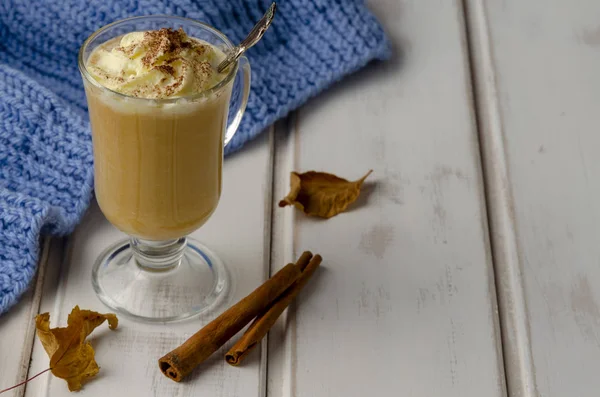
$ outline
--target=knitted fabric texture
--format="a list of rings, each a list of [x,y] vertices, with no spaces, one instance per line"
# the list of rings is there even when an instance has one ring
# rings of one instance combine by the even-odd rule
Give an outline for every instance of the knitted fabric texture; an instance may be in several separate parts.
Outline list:
[[[38,261],[40,236],[44,234],[64,235],[71,232],[82,217],[92,197],[93,179],[91,139],[85,97],[76,57],[80,46],[92,32],[113,21],[136,15],[166,14],[186,17],[205,22],[224,32],[234,43],[241,41],[270,4],[270,0],[64,0],[5,0],[0,3],[0,184],[0,315],[8,310],[32,283]],[[280,0],[274,23],[261,41],[247,53],[252,69],[252,88],[246,112],[239,130],[226,149],[226,154],[235,151],[266,127],[287,114],[340,78],[360,68],[373,59],[385,59],[390,55],[389,44],[380,25],[360,0]]]

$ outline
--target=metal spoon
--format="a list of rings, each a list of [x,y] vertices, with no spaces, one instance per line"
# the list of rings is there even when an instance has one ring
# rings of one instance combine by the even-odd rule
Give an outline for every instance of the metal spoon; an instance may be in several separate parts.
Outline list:
[[[217,70],[220,73],[227,68],[230,64],[234,62],[247,50],[257,43],[261,39],[273,20],[277,6],[275,2],[273,2],[265,14],[253,28],[246,38],[237,46],[232,49],[227,55],[226,59],[218,65]]]

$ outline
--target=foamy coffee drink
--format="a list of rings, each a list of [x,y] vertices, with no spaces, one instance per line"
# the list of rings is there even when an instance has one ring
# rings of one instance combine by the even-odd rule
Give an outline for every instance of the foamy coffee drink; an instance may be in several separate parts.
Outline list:
[[[200,227],[216,208],[221,191],[221,171],[223,155],[223,136],[226,126],[232,82],[228,86],[213,93],[211,89],[225,78],[228,71],[217,73],[216,66],[226,56],[215,46],[188,36],[183,30],[161,29],[156,31],[134,32],[113,39],[96,47],[87,59],[86,70],[106,91],[92,84],[85,84],[93,136],[96,197],[102,211],[111,223],[129,235],[149,240],[168,240],[184,236]]]

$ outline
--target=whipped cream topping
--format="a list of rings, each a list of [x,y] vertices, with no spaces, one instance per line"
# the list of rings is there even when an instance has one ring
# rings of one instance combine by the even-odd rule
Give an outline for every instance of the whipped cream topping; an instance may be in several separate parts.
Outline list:
[[[86,66],[88,72],[102,85],[114,91],[134,97],[157,99],[183,97],[204,91],[214,86],[226,77],[228,70],[218,74],[215,66],[226,57],[222,51],[207,43],[188,36],[181,28],[177,30],[164,28],[160,30],[128,33],[119,39],[112,40],[97,47],[89,57]]]

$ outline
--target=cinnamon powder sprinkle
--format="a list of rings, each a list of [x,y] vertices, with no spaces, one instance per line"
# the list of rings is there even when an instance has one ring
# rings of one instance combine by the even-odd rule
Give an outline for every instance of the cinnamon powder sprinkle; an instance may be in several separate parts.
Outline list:
[[[158,66],[154,66],[153,68],[162,72],[163,73],[174,77],[175,75],[175,71],[173,67],[169,65],[156,65]]]
[[[176,31],[171,28],[162,28],[155,31],[148,31],[144,32],[144,37],[143,44],[149,49],[146,55],[142,59],[143,64],[149,68],[159,57],[168,53],[175,55],[179,53],[183,49],[192,47],[191,43],[184,40],[186,36],[182,28]]]
[[[135,62],[140,62],[146,70],[155,70],[163,74],[156,77],[160,83],[144,82],[135,87],[130,87],[122,92],[138,97],[155,98],[170,97],[177,93],[184,88],[184,84],[192,84],[185,88],[186,92],[200,92],[204,90],[211,84],[215,71],[204,55],[212,57],[210,45],[194,38],[188,37],[183,29],[162,28],[158,30],[144,31],[140,41],[139,37],[131,44],[124,46],[113,46],[112,49],[120,52]],[[96,73],[105,81],[112,81],[112,84],[121,84],[136,80],[137,74],[121,70],[117,75],[98,68],[94,68]],[[92,56],[89,60],[96,60]],[[142,58],[137,58],[139,53]]]

